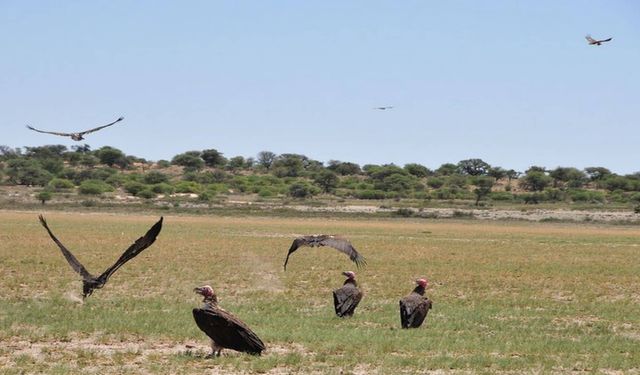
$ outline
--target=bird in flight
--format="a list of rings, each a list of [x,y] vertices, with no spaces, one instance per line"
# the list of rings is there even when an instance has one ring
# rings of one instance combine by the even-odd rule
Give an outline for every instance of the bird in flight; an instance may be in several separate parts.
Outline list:
[[[347,239],[332,235],[326,235],[311,235],[298,237],[293,242],[288,252],[284,265],[285,272],[290,255],[300,247],[306,246],[313,247],[318,247],[327,246],[332,247],[349,256],[350,258],[358,267],[366,265],[366,261],[364,257],[360,255]]]
[[[597,40],[594,39],[590,36],[592,35],[586,35],[585,38],[588,42],[589,45],[602,45],[602,43],[611,41],[612,39],[611,37],[607,39]]]
[[[372,109],[383,110],[392,109],[395,107],[391,106],[378,106],[380,107],[375,107]]]
[[[153,244],[162,227],[163,217],[148,230],[146,234],[135,241],[120,257],[113,265],[108,268],[100,275],[96,277],[89,273],[86,269],[77,259],[55,236],[49,228],[45,219],[42,215],[39,215],[40,222],[47,231],[52,239],[58,246],[69,264],[76,272],[82,276],[83,282],[83,299],[91,295],[94,290],[102,288],[106,283],[111,275],[127,262],[136,256],[144,250]]]
[[[125,117],[119,117],[118,119],[111,123],[81,132],[71,133],[53,132],[40,130],[27,125],[27,128],[34,131],[42,133],[71,137],[75,141],[80,141],[84,139],[84,135],[90,133],[95,132],[102,129],[113,125],[118,122],[122,121]]]

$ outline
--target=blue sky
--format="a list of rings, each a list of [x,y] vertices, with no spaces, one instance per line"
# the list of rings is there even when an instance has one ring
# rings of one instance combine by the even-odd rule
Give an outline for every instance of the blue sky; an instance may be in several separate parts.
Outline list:
[[[86,138],[93,150],[107,144],[150,160],[167,159],[180,152],[215,148],[228,156],[254,156],[263,149],[279,153],[299,153],[324,162],[332,159],[361,163],[421,163],[431,168],[469,158],[480,158],[493,165],[524,171],[530,166],[604,166],[620,174],[640,171],[636,149],[640,139],[640,3],[633,1],[195,1],[90,1],[35,2],[4,0],[0,2],[0,100],[2,111],[0,144],[16,147],[75,143],[67,139],[28,131],[24,124],[47,130],[69,131],[86,129],[125,116],[125,121]],[[588,46],[583,36],[588,33],[596,37],[614,37],[612,42],[599,47]],[[388,112],[371,109],[378,105],[394,105]]]

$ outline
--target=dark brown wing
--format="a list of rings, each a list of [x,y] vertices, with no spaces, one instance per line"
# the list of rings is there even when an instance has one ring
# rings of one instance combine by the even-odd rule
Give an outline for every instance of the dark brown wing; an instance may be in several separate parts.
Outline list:
[[[601,40],[598,42],[608,42],[612,40],[612,38],[608,38],[608,39]]]
[[[198,327],[218,345],[224,348],[232,349],[237,351],[250,353],[259,355],[265,349],[265,345],[258,336],[241,321],[225,311],[219,309],[193,308],[193,315]]]
[[[144,250],[153,244],[161,230],[162,226],[163,218],[162,216],[160,220],[151,227],[144,236],[136,240],[121,256],[116,262],[97,278],[104,284],[113,273],[128,261],[132,259]]]
[[[358,288],[351,284],[347,284],[340,288],[333,291],[335,314],[341,317],[353,315],[355,309],[361,301],[362,297],[362,292]]]
[[[34,131],[42,133],[57,135],[62,136],[70,136],[73,134],[69,133],[63,133],[59,132],[45,131],[34,128],[28,125],[26,125],[27,128]]]
[[[402,328],[417,328],[422,324],[427,315],[428,311],[431,307],[431,302],[427,299],[417,294],[414,293],[400,300],[400,311]]]
[[[327,237],[320,241],[320,246],[328,246],[334,248],[347,255],[356,264],[358,268],[366,265],[366,261],[364,257],[360,255],[348,240],[340,237],[332,236],[325,236]]]
[[[116,120],[108,124],[101,126],[88,130],[77,133],[81,135],[82,135],[94,132],[113,125],[118,122],[123,120],[124,118],[125,117],[120,117]]]
[[[93,278],[93,277],[79,261],[75,257],[55,236],[49,228],[45,219],[42,215],[39,215],[40,222],[47,231],[54,242],[55,242],[62,252],[65,258],[74,271],[75,271],[82,276],[84,280],[89,280]]]
[[[289,258],[289,256],[299,248],[299,247],[304,246],[309,246],[309,242],[308,238],[309,236],[305,237],[300,237],[295,239],[292,243],[289,250],[284,263],[284,269],[286,272],[286,268]]]

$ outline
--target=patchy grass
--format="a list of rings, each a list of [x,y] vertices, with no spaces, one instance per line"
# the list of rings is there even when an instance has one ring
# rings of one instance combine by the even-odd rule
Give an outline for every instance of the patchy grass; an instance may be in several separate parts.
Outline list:
[[[455,373],[610,371],[639,372],[640,318],[640,230],[634,227],[543,223],[369,219],[329,219],[230,217],[165,217],[165,226],[155,244],[116,273],[105,287],[81,303],[81,283],[38,222],[36,213],[0,212],[0,369],[7,373],[270,373],[410,373],[440,370]],[[50,212],[46,216],[53,231],[94,274],[102,271],[158,219],[153,216]],[[190,309],[200,303],[192,288],[205,283],[213,285],[223,305],[250,325],[267,344],[268,352],[260,358],[228,352],[220,358],[208,359],[208,341],[194,324]],[[347,235],[368,260],[368,267],[357,274],[366,295],[353,318],[342,320],[333,315],[331,291],[342,283],[341,271],[355,268],[347,258],[333,250],[304,248],[292,255],[286,274],[281,268],[287,249],[295,235],[326,232]],[[424,275],[432,281],[428,292],[435,305],[422,329],[399,330],[398,299],[410,291],[414,278]]]

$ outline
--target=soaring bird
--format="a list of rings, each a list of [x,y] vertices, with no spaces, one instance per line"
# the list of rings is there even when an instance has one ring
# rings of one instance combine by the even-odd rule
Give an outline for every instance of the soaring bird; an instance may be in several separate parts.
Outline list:
[[[227,311],[219,307],[217,297],[210,285],[204,286],[195,288],[194,291],[204,297],[204,306],[201,308],[193,308],[193,315],[197,325],[211,340],[212,356],[216,355],[219,356],[222,349],[230,349],[255,355],[260,355],[266,347],[259,337],[244,323]]]
[[[52,239],[58,246],[69,264],[76,272],[82,276],[83,286],[83,299],[91,295],[95,289],[99,289],[104,286],[112,274],[116,271],[123,265],[153,244],[162,228],[163,217],[148,230],[146,234],[135,241],[120,257],[113,265],[108,268],[100,275],[96,277],[89,273],[86,269],[76,258],[55,236],[49,228],[46,221],[41,214],[39,217],[41,223],[47,231]]]
[[[607,39],[600,40],[596,40],[591,37],[591,35],[586,35],[585,38],[588,42],[589,45],[602,45],[602,43],[611,41],[612,39],[611,37]]]
[[[298,237],[293,242],[288,252],[284,265],[285,272],[290,255],[300,247],[304,246],[317,247],[327,246],[332,247],[349,256],[350,258],[358,267],[367,265],[364,257],[360,255],[347,239],[338,236],[321,234],[323,235],[311,235]]]
[[[416,282],[417,286],[410,294],[400,300],[400,315],[402,328],[416,328],[420,327],[426,317],[428,312],[432,307],[432,301],[423,295],[427,286],[427,279],[418,279]]]
[[[395,107],[391,106],[378,106],[380,107],[375,107],[372,109],[383,110],[392,109]]]
[[[355,279],[355,273],[351,271],[347,271],[342,274],[348,278],[344,282],[342,287],[333,291],[334,306],[336,315],[340,317],[348,317],[352,316],[356,308],[360,302],[363,296],[362,292],[358,289],[356,280]]]
[[[94,132],[113,125],[118,122],[123,120],[125,117],[120,117],[116,120],[108,124],[101,126],[88,130],[80,132],[72,133],[67,133],[57,132],[45,131],[37,129],[27,125],[27,128],[37,132],[56,135],[62,136],[66,136],[70,137],[75,141],[80,141],[84,139],[83,135]]]

